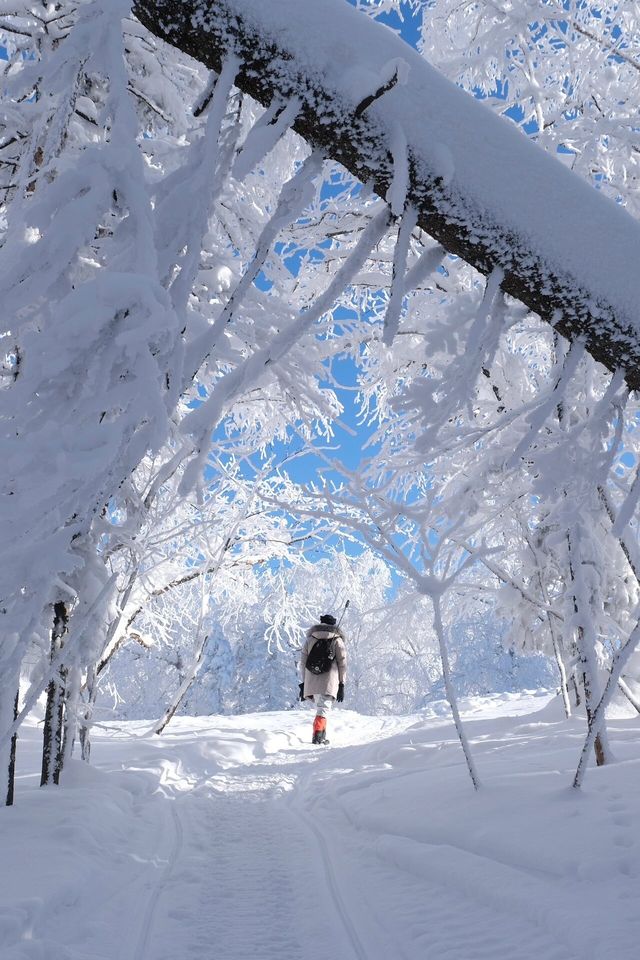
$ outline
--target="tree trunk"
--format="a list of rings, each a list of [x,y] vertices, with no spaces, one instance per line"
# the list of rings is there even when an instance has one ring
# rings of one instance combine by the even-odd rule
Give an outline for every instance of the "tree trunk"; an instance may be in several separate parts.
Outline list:
[[[590,656],[585,648],[585,637],[583,627],[578,628],[578,645],[586,714],[588,725],[590,729],[594,720],[595,701],[594,690],[594,679]],[[598,732],[593,741],[594,750],[597,767],[606,764],[606,753],[602,733]]]
[[[562,638],[557,631],[553,616],[549,611],[546,616],[552,642],[552,646],[558,669],[560,680],[560,687],[566,719],[571,718],[571,707],[569,689],[569,683],[565,663],[564,663]],[[538,568],[538,580],[541,591],[541,594],[546,605],[550,606],[549,596],[540,570]]]
[[[628,685],[624,677],[620,677],[618,684],[620,690],[638,713],[640,713],[640,701]]]
[[[547,617],[552,639],[553,648],[560,679],[560,690],[563,701],[563,705],[566,719],[571,718],[571,707],[568,680],[561,649],[560,643],[555,633],[555,630],[551,621],[551,617],[549,614]]]
[[[63,735],[66,683],[66,668],[61,666],[58,672],[58,678],[52,678],[48,684],[43,737],[43,746],[41,780],[41,786],[59,783],[63,762]],[[53,661],[64,645],[64,637],[68,628],[69,612],[65,602],[59,601],[54,604],[54,617],[51,635],[51,660]]]
[[[592,640],[586,636],[584,625],[591,612],[584,610],[577,580],[581,562],[578,527],[567,532],[568,568],[571,588],[573,593],[573,605],[574,613],[583,620],[576,629],[576,640],[578,656],[577,670],[579,671],[584,698],[586,716],[589,729],[593,726],[595,706],[599,698],[597,688],[597,673]],[[602,766],[607,762],[608,756],[605,720],[603,715],[600,726],[593,739],[593,745],[597,765]]]
[[[571,683],[573,687],[574,699],[574,704],[576,708],[581,705],[582,699],[580,692],[580,688],[576,676],[575,669],[573,669],[571,676]]]
[[[61,771],[72,756],[78,729],[78,713],[80,697],[81,673],[78,667],[74,666],[67,672],[65,686],[63,728]]]
[[[438,641],[446,695],[451,709],[454,722],[466,761],[469,774],[475,789],[479,790],[480,782],[471,751],[460,716],[455,693],[451,679],[449,660],[444,633],[439,596],[432,596],[432,600],[434,612],[434,625]]]
[[[17,745],[17,731],[11,736],[8,766],[8,772],[6,802],[7,807],[13,805],[14,800],[15,780],[15,772]],[[17,720],[19,705],[19,686],[15,695],[13,713],[13,721]]]
[[[588,733],[583,747],[573,783],[574,788],[581,788],[587,764],[587,759],[591,746],[595,744],[604,721],[606,708],[610,702],[619,682],[624,666],[635,651],[640,641],[640,620],[627,640],[614,655],[609,676],[603,692],[597,705],[592,711],[589,722]]]
[[[398,67],[394,78],[377,83],[374,72],[372,93],[357,102],[342,70],[321,72],[311,61],[305,40],[317,26],[316,0],[298,0],[294,8],[297,30],[275,32],[269,1],[262,4],[241,0],[133,0],[133,12],[152,33],[218,72],[229,55],[237,56],[241,62],[235,85],[263,105],[296,99],[299,109],[291,126],[313,147],[342,164],[363,183],[370,183],[377,194],[385,199],[393,182],[398,127],[393,108],[394,96],[420,96],[424,103],[426,90],[437,97],[446,81],[400,39],[345,3],[331,6],[332,15],[343,19],[345,32],[360,37],[360,46],[353,50],[352,72],[372,73],[370,60],[360,50],[381,50],[380,72],[394,62],[411,63],[406,84],[400,80]],[[570,340],[582,339],[591,355],[611,370],[623,369],[630,389],[640,388],[640,340],[636,318],[627,306],[606,302],[599,290],[589,288],[589,279],[573,277],[565,260],[539,248],[528,236],[526,222],[515,228],[500,206],[475,196],[453,178],[443,177],[434,167],[433,157],[423,156],[419,140],[412,144],[411,131],[403,131],[407,139],[408,187],[405,205],[416,210],[418,226],[455,254],[487,276],[499,267],[503,274],[502,289],[528,306]],[[495,125],[506,123],[452,84],[445,92],[458,108],[456,115],[478,118],[485,135],[468,143],[481,165],[495,163],[495,141],[502,143],[500,160],[511,177],[526,178],[528,157],[538,169],[544,164],[545,175],[566,206],[564,222],[598,222],[603,198],[582,189],[554,157],[542,157],[536,144],[523,142],[521,133]],[[635,227],[613,201],[607,215],[614,233],[631,237],[634,250],[640,246],[640,227],[635,241]],[[423,116],[415,120],[420,130],[433,122],[427,99]],[[435,122],[433,140],[439,144],[444,135]]]
[[[209,636],[205,635],[199,646],[193,661],[185,676],[173,700],[165,712],[162,718],[154,728],[154,732],[159,735],[165,728],[177,711],[195,680],[198,674],[203,661],[203,658]]]
[[[89,672],[85,690],[86,696],[85,707],[83,713],[83,719],[80,725],[79,732],[79,736],[82,760],[88,763],[90,762],[91,746],[91,731],[90,722],[92,718],[98,691],[97,668],[95,665]]]

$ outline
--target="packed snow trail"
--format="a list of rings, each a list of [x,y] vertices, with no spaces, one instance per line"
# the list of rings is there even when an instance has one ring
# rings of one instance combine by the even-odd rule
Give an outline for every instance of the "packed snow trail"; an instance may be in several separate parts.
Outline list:
[[[306,710],[228,718],[176,718],[162,738],[149,735],[148,724],[119,724],[94,739],[95,768],[74,762],[61,789],[37,789],[37,728],[24,731],[16,807],[0,811],[0,957],[5,960],[277,960],[292,957],[345,960],[636,960],[639,929],[640,860],[633,811],[640,784],[640,722],[634,718],[611,721],[612,740],[620,762],[608,770],[592,770],[582,795],[567,786],[583,732],[581,721],[562,722],[544,697],[528,696],[466,703],[467,724],[486,787],[476,795],[469,782],[454,729],[444,707],[408,718],[365,718],[339,710],[331,718],[332,747],[316,749],[309,744],[310,716]]]

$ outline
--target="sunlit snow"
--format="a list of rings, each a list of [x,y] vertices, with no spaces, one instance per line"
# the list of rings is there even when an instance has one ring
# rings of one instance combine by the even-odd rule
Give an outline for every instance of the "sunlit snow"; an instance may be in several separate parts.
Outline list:
[[[3,959],[80,958],[267,960],[289,957],[381,960],[436,957],[457,960],[631,960],[637,955],[639,870],[633,827],[640,774],[637,719],[611,718],[610,733],[619,764],[591,772],[583,793],[569,789],[570,776],[584,735],[582,720],[564,721],[559,701],[542,692],[465,701],[462,706],[485,787],[474,794],[445,703],[411,716],[375,718],[337,709],[331,719],[331,747],[310,746],[311,714],[305,709],[240,717],[176,718],[163,738],[152,736],[146,722],[112,724],[94,734],[94,766],[72,761],[64,786],[55,791],[37,789],[38,728],[25,728],[18,782],[19,804],[0,813],[3,868],[0,878],[0,954]]]

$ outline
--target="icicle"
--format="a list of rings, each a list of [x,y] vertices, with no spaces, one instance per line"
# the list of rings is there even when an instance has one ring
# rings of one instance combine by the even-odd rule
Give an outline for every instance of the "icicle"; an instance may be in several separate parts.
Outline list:
[[[236,157],[232,170],[232,174],[237,180],[242,181],[264,158],[276,145],[294,121],[301,107],[301,100],[295,96],[283,108],[282,104],[272,105],[251,129]]]
[[[481,370],[491,366],[504,325],[506,308],[501,286],[504,276],[503,270],[499,267],[495,267],[487,278],[482,302],[470,331],[466,346],[465,353],[476,365],[474,369],[470,363],[468,368],[470,377],[476,380]]]
[[[393,164],[393,177],[385,198],[394,216],[401,216],[405,207],[409,180],[408,148],[405,134],[400,124],[396,123],[393,128],[391,138],[390,148]]]
[[[392,280],[392,284],[387,309],[384,320],[383,342],[388,346],[392,344],[398,329],[406,287],[405,281],[407,260],[411,235],[417,223],[417,210],[410,205],[404,212],[399,229],[394,254]]]

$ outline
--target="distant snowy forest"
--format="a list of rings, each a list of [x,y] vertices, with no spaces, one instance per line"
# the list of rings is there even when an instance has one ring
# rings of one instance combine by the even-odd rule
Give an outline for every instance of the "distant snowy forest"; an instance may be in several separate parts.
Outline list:
[[[542,686],[558,688],[566,715],[585,711],[589,730],[576,786],[588,753],[608,762],[605,707],[617,695],[640,711],[640,581],[637,359],[640,355],[640,3],[607,0],[596,6],[577,0],[220,0],[0,1],[3,94],[0,121],[0,794],[12,803],[16,734],[44,693],[42,784],[56,783],[73,749],[89,760],[92,725],[115,717],[169,722],[173,713],[236,713],[293,707],[297,693],[297,655],[305,630],[323,612],[343,612],[350,659],[345,704],[365,714],[409,712],[446,696],[467,752],[456,696]]]

